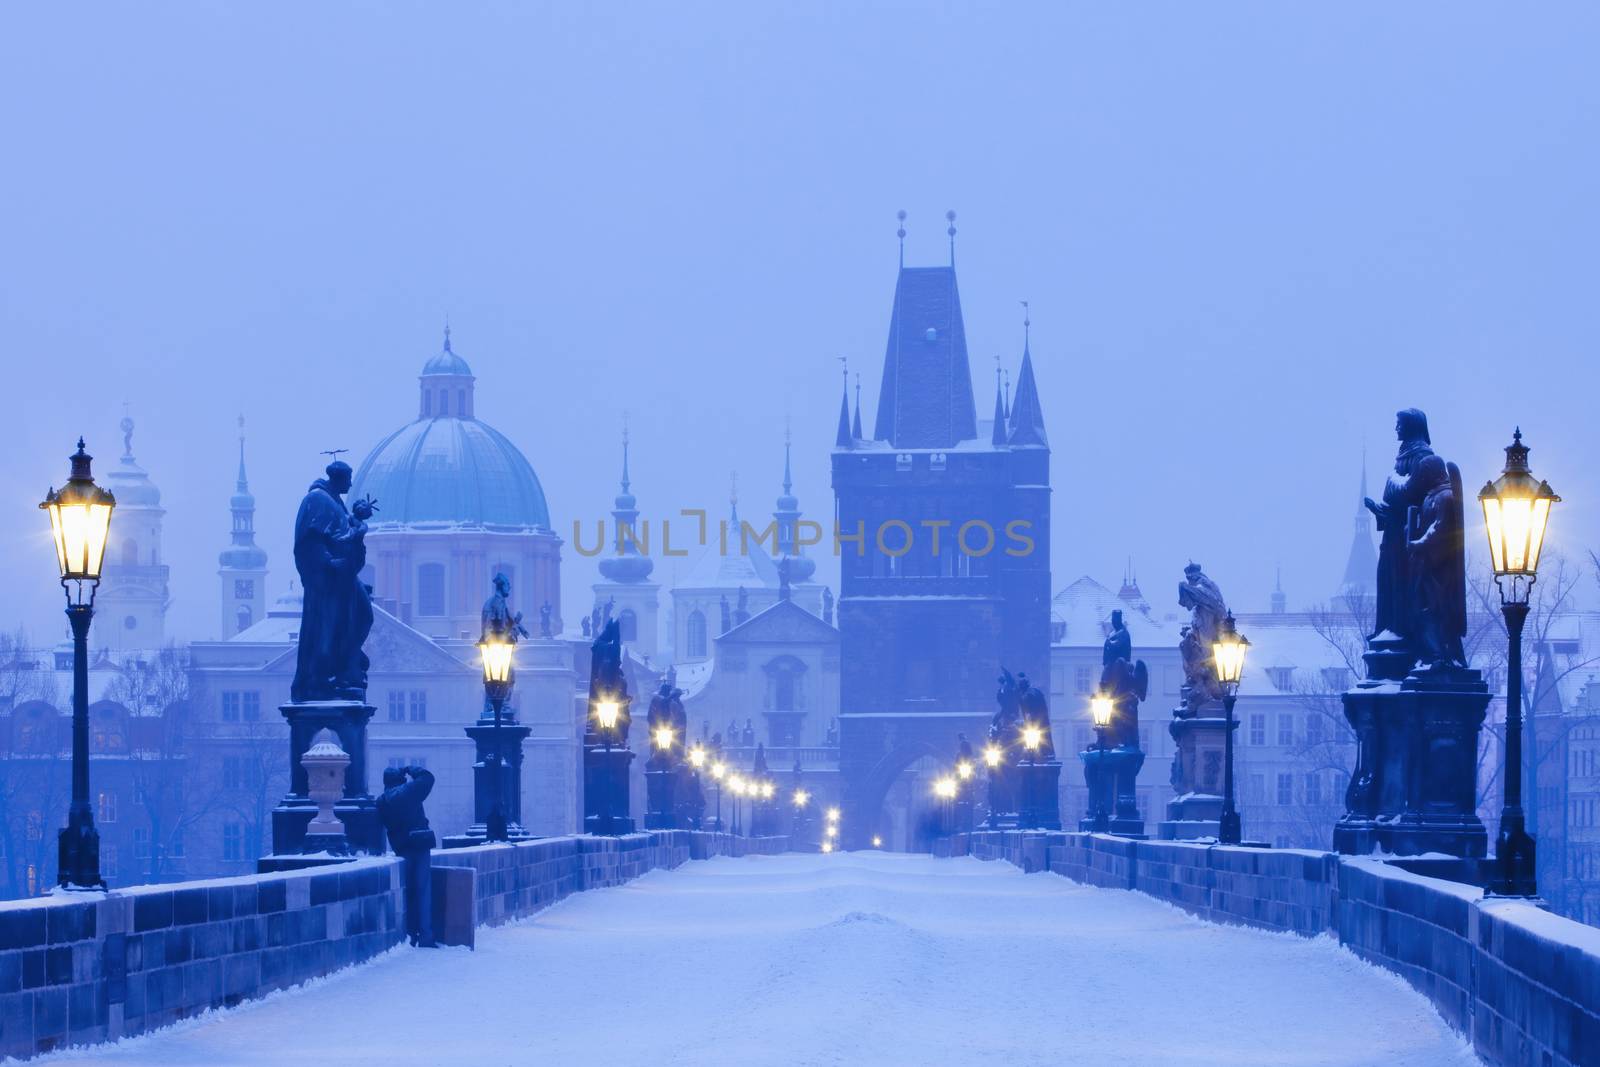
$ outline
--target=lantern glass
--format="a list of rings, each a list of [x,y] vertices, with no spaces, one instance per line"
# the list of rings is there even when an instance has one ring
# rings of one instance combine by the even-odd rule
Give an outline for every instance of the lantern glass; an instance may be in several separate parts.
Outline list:
[[[707,757],[704,749],[697,745],[689,751],[688,758],[692,766],[698,769],[704,765]]]
[[[1042,728],[1036,725],[1025,725],[1022,731],[1022,743],[1030,752],[1035,751],[1041,747],[1044,734]]]
[[[512,671],[515,645],[498,636],[492,636],[487,638],[478,645],[482,658],[484,682],[494,684],[503,684],[509,682]]]
[[[608,731],[615,728],[620,714],[620,705],[617,701],[609,699],[602,699],[596,703],[596,720],[601,728]]]
[[[674,730],[669,726],[662,726],[657,728],[654,734],[654,740],[657,748],[664,750],[670,749],[673,743],[674,735]]]
[[[1109,726],[1114,712],[1114,700],[1103,693],[1098,693],[1090,699],[1090,708],[1094,726],[1098,728],[1105,728]]]
[[[1246,655],[1249,645],[1248,640],[1238,633],[1230,611],[1219,629],[1217,639],[1213,646],[1213,658],[1215,671],[1219,682],[1231,691],[1236,690],[1241,679]]]
[[[724,778],[727,772],[727,767],[725,763],[719,760],[712,765],[711,770],[713,778],[719,781]]]
[[[958,776],[963,780],[970,779],[974,773],[974,769],[970,760],[963,759],[957,762],[956,768]]]
[[[991,743],[984,748],[983,757],[987,766],[991,768],[996,768],[1000,766],[1003,753],[998,745]]]
[[[1526,461],[1530,449],[1522,443],[1519,428],[1506,450],[1506,462],[1501,477],[1485,486],[1478,496],[1484,513],[1492,569],[1497,578],[1535,578],[1552,504],[1560,500],[1547,482],[1535,479]]]
[[[805,789],[797,789],[793,795],[793,803],[798,808],[803,808],[807,805],[810,795]]]
[[[775,784],[769,781],[762,784],[762,795],[763,799],[772,799],[775,794]]]
[[[94,485],[93,480],[79,481],[75,479],[59,490],[52,490],[40,507],[48,512],[60,576],[63,580],[100,581],[114,500],[111,494]]]

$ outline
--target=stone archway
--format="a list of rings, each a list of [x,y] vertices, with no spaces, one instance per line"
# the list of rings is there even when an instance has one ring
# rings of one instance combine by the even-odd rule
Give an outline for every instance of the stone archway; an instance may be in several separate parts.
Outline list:
[[[846,848],[868,848],[875,832],[881,833],[891,824],[884,807],[892,786],[906,770],[923,757],[953,764],[961,732],[978,748],[991,717],[987,713],[963,714],[948,713],[928,715],[841,715],[840,766],[844,794],[842,835]]]

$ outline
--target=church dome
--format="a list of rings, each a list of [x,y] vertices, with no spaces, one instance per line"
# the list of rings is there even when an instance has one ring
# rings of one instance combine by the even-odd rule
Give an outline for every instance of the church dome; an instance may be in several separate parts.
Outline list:
[[[423,369],[421,417],[391,433],[373,449],[356,470],[350,502],[371,494],[377,501],[379,510],[371,522],[374,528],[417,525],[518,530],[551,526],[543,488],[529,461],[503,434],[474,417],[471,373],[465,361],[451,350],[447,332],[444,349],[428,361]],[[445,388],[437,383],[440,375],[470,379]]]

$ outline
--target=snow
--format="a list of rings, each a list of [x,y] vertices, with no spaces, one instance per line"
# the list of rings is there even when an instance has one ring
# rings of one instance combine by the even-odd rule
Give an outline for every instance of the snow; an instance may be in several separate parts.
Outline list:
[[[1004,1064],[1323,1065],[1384,1064],[1388,1067],[1478,1064],[1464,1042],[1398,977],[1359,960],[1332,941],[1208,924],[1140,893],[1085,887],[1050,874],[1025,875],[1008,864],[869,852],[710,860],[652,873],[622,887],[578,894],[519,924],[479,932],[478,951],[402,949],[305,987],[110,1046],[60,1053],[36,1061],[49,1064],[264,1067],[286,1064],[568,1064],[643,1065]]]

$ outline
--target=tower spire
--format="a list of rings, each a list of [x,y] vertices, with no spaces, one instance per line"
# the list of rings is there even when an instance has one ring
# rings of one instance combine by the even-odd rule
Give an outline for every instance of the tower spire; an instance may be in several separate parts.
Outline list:
[[[239,462],[236,485],[237,493],[248,493],[248,488],[245,461],[245,438],[244,433],[245,419],[242,414],[237,417],[239,436]]]
[[[904,250],[904,243],[906,235],[905,222],[907,217],[907,213],[904,209],[900,209],[897,213],[898,225],[897,231],[897,236],[899,243],[899,267],[903,270],[905,265]]]
[[[843,368],[844,386],[841,399],[841,405],[836,434],[836,448],[852,448],[855,439],[852,434],[849,405],[849,375],[846,357],[839,356]]]
[[[856,371],[855,380],[855,406],[852,424],[852,436],[858,440],[862,438],[862,432],[860,398],[860,374]]]
[[[995,358],[996,366],[996,389],[991,440],[991,444],[996,447],[1005,445],[1007,438],[1006,413],[1005,405],[1002,393],[1002,375],[1001,358],[997,353]]]
[[[955,224],[956,214],[953,209],[946,212],[946,218],[949,225],[947,231],[950,247],[950,265],[953,269],[955,265],[955,243],[956,229]]]
[[[1010,413],[1008,443],[1014,447],[1023,446],[1049,447],[1038,390],[1035,382],[1030,349],[1030,333],[1031,323],[1027,301],[1022,301],[1024,312],[1024,350],[1020,367],[1016,397]]]
[[[622,464],[621,487],[624,494],[628,494],[630,490],[629,455],[629,433],[627,412],[623,411],[622,440]]]

